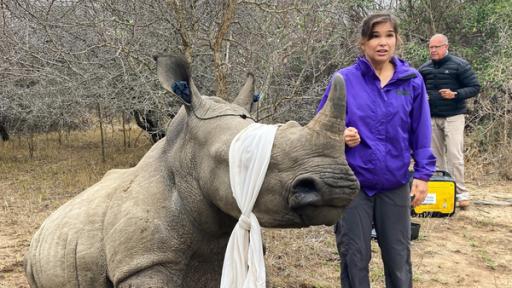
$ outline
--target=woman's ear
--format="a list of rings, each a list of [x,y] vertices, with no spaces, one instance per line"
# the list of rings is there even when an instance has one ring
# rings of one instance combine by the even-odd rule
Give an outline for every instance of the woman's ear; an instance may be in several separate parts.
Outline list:
[[[401,37],[397,34],[396,35],[396,43],[395,54],[399,54],[401,53],[401,49],[403,44]]]
[[[365,49],[364,48],[366,41],[361,39],[361,41],[360,39],[358,43],[359,45],[359,50],[362,55],[366,54],[365,53]]]

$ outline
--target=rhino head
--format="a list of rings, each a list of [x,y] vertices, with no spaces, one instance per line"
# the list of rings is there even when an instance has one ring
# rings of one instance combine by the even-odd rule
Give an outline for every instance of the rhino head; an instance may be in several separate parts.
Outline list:
[[[345,107],[345,91],[343,78],[337,74],[333,80],[332,88],[325,106],[305,127],[293,121],[280,125],[277,131],[265,180],[255,204],[253,211],[263,227],[303,227],[322,224],[331,225],[336,222],[358,191],[359,185],[353,173],[345,160],[343,139]],[[185,104],[171,123],[168,129],[165,146],[168,151],[163,155],[168,155],[168,170],[185,205],[209,215],[197,215],[196,223],[204,223],[203,219],[210,218],[208,225],[200,225],[206,227],[218,227],[229,218],[238,218],[241,213],[232,194],[229,177],[229,149],[232,139],[243,129],[255,121],[249,115],[251,107],[254,89],[254,77],[249,73],[245,84],[234,101],[230,103],[219,98],[202,96],[192,80],[189,66],[184,58],[169,56],[156,56],[159,80],[165,89],[179,96]],[[229,217],[217,217],[219,210]]]

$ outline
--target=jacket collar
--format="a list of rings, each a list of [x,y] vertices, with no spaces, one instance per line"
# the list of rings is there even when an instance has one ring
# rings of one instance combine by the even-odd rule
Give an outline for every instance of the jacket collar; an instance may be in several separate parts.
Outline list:
[[[416,76],[415,70],[411,68],[409,64],[405,61],[394,55],[391,60],[395,68],[393,76],[390,82],[395,80],[404,79],[408,79],[415,78]],[[373,75],[377,77],[375,70],[366,57],[362,56],[358,56],[356,60],[356,64],[360,70],[363,75]]]
[[[451,60],[452,56],[447,52],[447,53],[444,57],[437,61],[432,60],[432,63],[437,66],[440,65],[442,65]]]

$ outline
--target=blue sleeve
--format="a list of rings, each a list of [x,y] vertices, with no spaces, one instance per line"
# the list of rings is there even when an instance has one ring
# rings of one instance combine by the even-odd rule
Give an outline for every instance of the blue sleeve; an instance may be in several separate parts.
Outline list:
[[[430,112],[425,85],[423,79],[418,72],[417,83],[418,90],[416,89],[414,97],[413,106],[410,115],[411,123],[409,139],[409,144],[412,151],[412,156],[415,162],[414,165],[414,173],[413,177],[421,180],[428,181],[435,171],[435,167],[436,159],[431,148],[431,141],[432,133]]]

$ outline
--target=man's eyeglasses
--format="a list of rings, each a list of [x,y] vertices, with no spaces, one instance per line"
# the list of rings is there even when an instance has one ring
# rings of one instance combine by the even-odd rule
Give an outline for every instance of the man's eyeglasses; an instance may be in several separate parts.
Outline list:
[[[441,45],[433,46],[429,46],[428,49],[431,50],[437,50],[442,47],[446,45],[447,44],[443,44]]]

